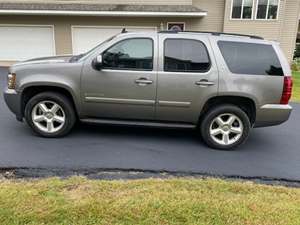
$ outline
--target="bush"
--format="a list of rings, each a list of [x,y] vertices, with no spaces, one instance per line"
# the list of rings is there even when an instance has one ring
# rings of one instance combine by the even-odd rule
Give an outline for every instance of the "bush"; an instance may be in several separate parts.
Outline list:
[[[300,58],[300,43],[298,43],[297,45],[296,43],[296,48],[294,54],[294,59],[299,58]]]
[[[297,61],[298,60],[294,60],[291,67],[292,71],[299,71],[299,65]]]

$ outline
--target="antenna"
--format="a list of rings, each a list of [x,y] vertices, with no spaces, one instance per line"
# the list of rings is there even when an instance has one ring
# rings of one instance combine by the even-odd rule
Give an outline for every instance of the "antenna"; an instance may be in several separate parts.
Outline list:
[[[123,28],[121,32],[122,33],[127,33],[126,28]]]

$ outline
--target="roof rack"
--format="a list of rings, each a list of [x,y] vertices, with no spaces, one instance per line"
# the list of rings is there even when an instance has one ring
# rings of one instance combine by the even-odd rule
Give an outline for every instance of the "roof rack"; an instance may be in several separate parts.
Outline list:
[[[209,34],[217,36],[224,35],[236,36],[247,37],[254,39],[258,39],[263,40],[264,38],[259,36],[251,35],[242,34],[232,33],[215,32],[201,31],[175,31],[169,30],[171,31],[159,31],[159,33],[194,33]]]

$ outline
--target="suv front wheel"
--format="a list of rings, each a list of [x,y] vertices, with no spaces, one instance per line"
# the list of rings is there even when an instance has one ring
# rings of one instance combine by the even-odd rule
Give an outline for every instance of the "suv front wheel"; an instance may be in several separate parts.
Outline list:
[[[204,117],[200,127],[202,137],[205,143],[210,147],[215,149],[226,150],[231,150],[239,146],[245,142],[248,138],[251,126],[249,119],[247,115],[243,110],[238,107],[234,105],[220,105],[222,106],[217,106],[209,110]]]
[[[25,118],[27,122],[34,132],[43,137],[47,137],[51,138],[64,136],[70,132],[76,122],[76,118],[73,107],[69,99],[63,95],[58,93],[52,92],[45,92],[36,95],[31,98],[26,105],[25,110]]]

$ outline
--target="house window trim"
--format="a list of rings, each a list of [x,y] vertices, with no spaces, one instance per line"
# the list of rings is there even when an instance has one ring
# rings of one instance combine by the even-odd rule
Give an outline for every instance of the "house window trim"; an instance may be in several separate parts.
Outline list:
[[[264,19],[257,18],[258,6],[259,0],[256,0],[256,5],[255,16],[255,20],[262,21],[277,21],[279,20],[280,4],[281,0],[278,0],[278,4],[277,13],[276,19],[268,19],[267,16],[268,18],[269,6],[270,0],[268,0],[267,7],[266,15]]]
[[[251,18],[247,19],[246,17],[245,19],[241,17],[243,17],[244,5],[244,1],[246,0],[242,0],[242,6],[240,18],[232,18],[233,6],[233,4],[234,0],[231,0],[231,4],[230,19],[231,20],[242,21],[240,20],[245,21],[249,21],[254,19],[254,14],[253,16],[255,5],[255,0],[252,0],[252,5]]]

